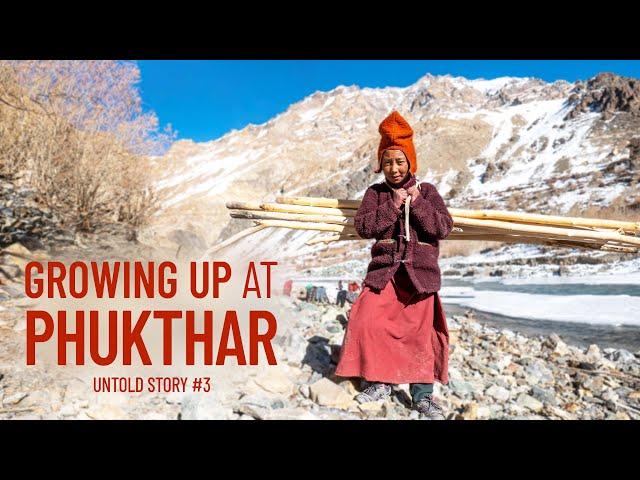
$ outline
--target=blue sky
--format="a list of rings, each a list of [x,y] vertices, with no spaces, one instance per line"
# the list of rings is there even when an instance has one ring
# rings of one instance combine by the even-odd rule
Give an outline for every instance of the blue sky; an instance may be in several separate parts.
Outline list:
[[[528,76],[540,78],[547,81],[587,79],[600,72],[611,72],[640,79],[640,61],[552,60],[489,60],[448,61],[438,60],[355,60],[275,60],[250,61],[246,60],[195,61],[189,60],[148,60],[137,62],[141,72],[141,92],[145,110],[155,110],[162,126],[171,123],[181,139],[189,138],[199,142],[213,140],[233,129],[240,129],[251,123],[260,124],[285,110],[290,105],[319,90],[326,91],[341,85],[357,85],[361,87],[406,87],[428,73],[488,79],[504,76]]]

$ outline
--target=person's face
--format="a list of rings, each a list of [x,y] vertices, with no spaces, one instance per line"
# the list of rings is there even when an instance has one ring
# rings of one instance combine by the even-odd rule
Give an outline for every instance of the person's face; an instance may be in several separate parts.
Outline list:
[[[395,184],[403,180],[409,169],[409,165],[404,154],[401,150],[385,150],[382,159],[382,170],[384,173],[385,177],[390,183]]]

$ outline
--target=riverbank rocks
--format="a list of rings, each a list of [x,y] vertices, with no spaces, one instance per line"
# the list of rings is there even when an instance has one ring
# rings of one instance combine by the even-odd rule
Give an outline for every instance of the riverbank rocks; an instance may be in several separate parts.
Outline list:
[[[465,406],[462,412],[457,415],[456,419],[465,420],[478,420],[478,403],[472,402]]]
[[[268,392],[286,394],[290,394],[294,389],[294,385],[285,375],[281,370],[272,367],[267,369],[265,373],[261,376],[259,376],[253,380],[256,384]]]
[[[216,396],[199,393],[201,394],[193,394],[185,395],[182,401],[180,419],[185,420],[212,419],[228,419],[232,418],[233,412],[230,408],[222,405]]]
[[[339,386],[326,378],[322,378],[309,387],[311,400],[319,405],[324,406],[345,409],[355,406],[355,402],[349,394]]]
[[[543,344],[545,346],[551,348],[553,353],[559,356],[563,356],[570,355],[571,351],[565,342],[563,342],[561,338],[553,332]]]
[[[422,419],[412,408],[408,385],[397,385],[390,400],[360,404],[353,400],[363,386],[359,379],[337,377],[335,370],[344,333],[341,320],[350,306],[319,305],[288,297],[279,297],[282,316],[274,346],[278,365],[255,368],[238,368],[227,374],[211,372],[215,391],[196,394],[132,396],[108,397],[109,404],[96,402],[88,380],[61,376],[59,369],[33,371],[20,366],[14,361],[24,355],[24,333],[22,329],[26,299],[18,297],[21,292],[5,289],[16,282],[8,281],[0,287],[8,298],[0,298],[0,326],[4,330],[0,340],[0,419],[25,418],[70,419],[228,419],[251,420],[290,419]],[[496,419],[553,419],[558,420],[591,419],[640,420],[640,358],[627,350],[591,345],[587,347],[568,344],[558,334],[530,336],[504,328],[498,328],[478,322],[470,309],[464,315],[452,315],[446,319],[455,339],[449,346],[449,384],[434,384],[434,397],[444,407],[446,419],[473,420]]]
[[[597,365],[600,361],[602,359],[602,355],[600,350],[597,345],[593,344],[588,347],[588,348],[585,354],[586,361],[593,364]]]
[[[532,396],[523,393],[518,396],[517,400],[517,404],[535,412],[540,412],[543,408],[544,404]]]
[[[484,393],[489,396],[499,401],[505,401],[509,399],[510,395],[510,391],[503,387],[496,385],[491,385]]]

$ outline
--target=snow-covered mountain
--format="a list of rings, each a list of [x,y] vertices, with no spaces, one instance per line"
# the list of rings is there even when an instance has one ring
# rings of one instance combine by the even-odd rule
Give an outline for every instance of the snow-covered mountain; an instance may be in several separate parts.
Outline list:
[[[204,143],[177,141],[165,156],[154,159],[152,171],[163,207],[140,238],[172,247],[202,250],[253,223],[230,218],[224,204],[228,200],[273,201],[278,194],[360,199],[369,184],[384,178],[371,172],[379,138],[378,123],[395,108],[412,124],[418,157],[418,178],[435,184],[451,208],[496,208],[545,213],[566,213],[573,207],[621,205],[640,209],[640,80],[602,73],[588,81],[548,83],[534,78],[504,77],[490,80],[426,75],[410,87],[377,89],[341,86],[329,92],[314,93],[263,124],[232,131],[217,140]],[[244,246],[257,255],[275,253],[300,256],[326,247],[303,247],[304,242],[315,235],[311,232],[267,229],[254,235]]]

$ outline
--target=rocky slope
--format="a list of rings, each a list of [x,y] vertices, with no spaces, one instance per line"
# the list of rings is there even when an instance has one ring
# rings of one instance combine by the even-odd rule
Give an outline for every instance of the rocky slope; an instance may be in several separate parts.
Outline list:
[[[378,139],[377,124],[393,109],[398,109],[413,125],[419,161],[418,178],[435,183],[449,206],[467,208],[496,208],[545,213],[563,213],[580,208],[625,207],[630,216],[640,208],[639,175],[640,116],[638,105],[638,80],[603,73],[587,81],[547,83],[535,78],[500,78],[492,80],[471,80],[460,77],[426,75],[410,87],[373,89],[350,86],[312,94],[264,124],[250,126],[207,143],[177,142],[165,157],[155,158],[153,171],[164,207],[141,237],[145,241],[200,251],[250,225],[250,221],[230,220],[223,203],[229,200],[272,201],[279,194],[360,198],[369,184],[382,178],[371,172]],[[250,237],[256,255],[278,255],[285,257],[315,256],[326,247],[301,248],[314,233],[269,229]]]
[[[9,180],[0,177],[0,248],[8,246],[18,242],[32,248],[44,248],[49,244],[72,244],[75,238],[72,232],[61,227],[60,222],[53,213],[36,201],[34,193],[22,182],[18,180]]]
[[[19,359],[24,358],[24,310],[31,302],[23,297],[19,278],[0,284],[0,419],[403,419],[420,419],[419,414],[410,408],[408,385],[399,385],[390,401],[358,405],[352,398],[362,386],[357,381],[336,377],[334,373],[348,312],[335,306],[313,304],[287,297],[276,298],[283,310],[274,347],[278,365],[267,367],[208,368],[214,387],[210,393],[93,393],[86,371],[71,368],[27,367]],[[449,316],[450,344],[449,385],[436,385],[436,397],[446,410],[448,419],[640,419],[640,353],[591,345],[584,349],[568,345],[556,335],[532,337],[479,324],[469,311],[464,315]],[[3,263],[11,263],[19,269],[25,257],[34,256],[30,251],[13,249],[22,256],[4,254]],[[112,375],[112,370],[100,370],[99,375]],[[35,254],[41,260],[47,260],[43,254]]]

